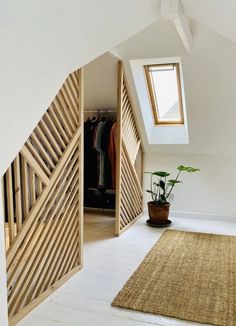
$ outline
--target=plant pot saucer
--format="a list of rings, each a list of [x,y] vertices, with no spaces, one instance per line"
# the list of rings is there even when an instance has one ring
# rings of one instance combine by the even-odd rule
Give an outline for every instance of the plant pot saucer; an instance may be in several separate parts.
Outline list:
[[[171,220],[167,220],[167,222],[165,223],[160,224],[154,223],[149,219],[147,220],[146,221],[146,222],[149,226],[161,228],[162,227],[168,227],[172,222]]]

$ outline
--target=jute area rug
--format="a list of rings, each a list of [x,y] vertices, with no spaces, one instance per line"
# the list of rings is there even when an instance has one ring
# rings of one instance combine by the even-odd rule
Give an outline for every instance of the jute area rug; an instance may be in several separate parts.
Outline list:
[[[224,326],[236,326],[236,237],[230,236],[168,230],[161,237],[144,259],[143,261],[115,298],[111,305],[115,306],[168,316],[196,322]]]

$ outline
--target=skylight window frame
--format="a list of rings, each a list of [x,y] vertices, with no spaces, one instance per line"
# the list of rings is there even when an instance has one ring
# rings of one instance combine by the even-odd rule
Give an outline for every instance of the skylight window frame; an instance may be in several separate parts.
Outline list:
[[[144,67],[146,78],[151,105],[153,114],[154,120],[155,125],[184,125],[183,103],[182,96],[182,91],[180,73],[179,63],[162,63],[160,64],[152,64],[144,65]],[[156,67],[160,67],[163,66],[173,66],[175,69],[176,73],[176,77],[178,94],[178,106],[180,119],[178,120],[172,120],[172,121],[160,119],[159,116],[158,104],[153,80],[152,75],[150,68]]]

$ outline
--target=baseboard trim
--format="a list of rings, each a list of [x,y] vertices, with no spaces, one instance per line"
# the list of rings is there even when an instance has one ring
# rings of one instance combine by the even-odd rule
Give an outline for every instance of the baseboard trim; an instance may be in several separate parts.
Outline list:
[[[179,217],[185,218],[198,219],[207,220],[211,220],[229,222],[236,222],[236,216],[228,215],[222,215],[206,213],[198,212],[191,212],[181,211],[171,210],[170,212],[170,216],[176,218],[181,218]],[[145,215],[146,214],[148,214],[148,211],[146,207],[144,210]]]

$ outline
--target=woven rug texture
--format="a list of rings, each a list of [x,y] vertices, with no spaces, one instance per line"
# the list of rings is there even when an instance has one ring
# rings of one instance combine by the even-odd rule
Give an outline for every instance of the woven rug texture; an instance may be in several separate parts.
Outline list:
[[[196,322],[224,326],[236,326],[236,237],[221,235],[203,233],[187,232],[175,230],[167,230],[146,256],[143,261],[112,302],[113,307],[114,306],[173,317]]]

